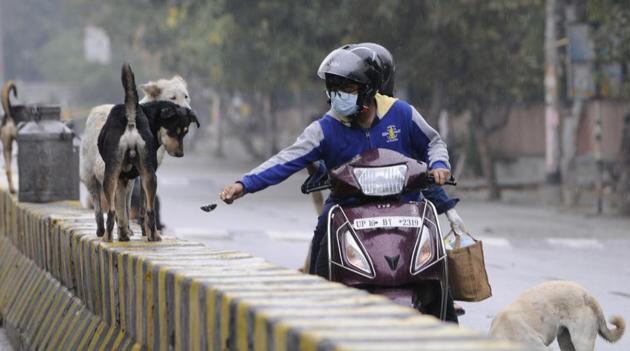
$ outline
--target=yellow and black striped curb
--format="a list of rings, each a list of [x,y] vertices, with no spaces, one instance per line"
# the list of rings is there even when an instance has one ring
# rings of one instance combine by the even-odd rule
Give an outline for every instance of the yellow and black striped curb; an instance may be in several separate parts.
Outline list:
[[[53,277],[35,264],[12,245],[6,237],[0,237],[0,307],[8,337],[16,350],[143,350],[142,346],[127,335],[119,328],[106,323],[87,309],[83,303]]]
[[[6,319],[8,328],[15,328],[28,349],[72,350],[93,349],[103,350],[137,348],[152,350],[294,350],[315,351],[338,350],[525,350],[517,345],[483,336],[479,333],[440,322],[431,317],[420,315],[412,309],[396,305],[385,298],[274,265],[242,252],[210,249],[198,243],[166,237],[159,243],[148,243],[137,234],[128,242],[103,243],[95,234],[96,229],[92,212],[68,202],[44,204],[19,203],[6,192],[0,192],[0,290],[0,312]]]

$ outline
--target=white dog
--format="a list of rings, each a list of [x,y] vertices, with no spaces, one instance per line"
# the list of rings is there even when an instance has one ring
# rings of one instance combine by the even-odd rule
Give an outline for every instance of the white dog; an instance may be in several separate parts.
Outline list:
[[[596,300],[587,290],[576,283],[567,281],[549,281],[530,288],[504,309],[498,313],[492,322],[490,330],[491,335],[497,337],[525,343],[539,350],[548,350],[548,346],[557,338],[561,351],[593,351],[597,334],[609,342],[615,342],[621,338],[625,329],[624,319],[620,316],[611,316],[610,321],[616,328],[611,331],[608,327],[601,308]]]
[[[97,141],[101,130],[106,121],[109,114],[114,105],[112,104],[107,104],[94,107],[90,112],[86,121],[80,152],[80,178],[87,188],[90,195],[90,201],[94,208],[97,221],[102,221],[102,216],[99,216],[103,208],[107,208],[106,204],[101,202],[101,191],[104,178],[105,164],[99,153],[97,145]],[[177,75],[170,79],[161,79],[157,81],[151,81],[145,84],[139,86],[143,91],[145,95],[140,102],[141,104],[146,102],[168,100],[184,107],[190,108],[190,99],[186,82],[181,76]],[[164,147],[158,148],[158,162],[161,162],[164,155]],[[102,228],[102,223],[99,223],[99,228]]]

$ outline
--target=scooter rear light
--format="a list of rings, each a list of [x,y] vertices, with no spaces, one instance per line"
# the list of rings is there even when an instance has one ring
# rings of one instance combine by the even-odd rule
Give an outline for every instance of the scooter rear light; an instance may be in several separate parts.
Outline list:
[[[432,256],[432,252],[430,240],[430,235],[428,227],[425,224],[422,228],[418,245],[416,246],[416,250],[414,254],[414,261],[412,274],[416,274],[420,271],[423,266],[431,260]]]
[[[359,245],[349,230],[346,230],[342,235],[342,240],[344,244],[344,249],[347,262],[355,268],[367,274],[372,275],[373,273],[367,258],[359,246]]]
[[[401,193],[405,184],[407,169],[407,165],[399,165],[384,167],[365,168],[357,167],[352,170],[355,177],[360,186],[363,193],[369,196],[384,196],[395,195]]]

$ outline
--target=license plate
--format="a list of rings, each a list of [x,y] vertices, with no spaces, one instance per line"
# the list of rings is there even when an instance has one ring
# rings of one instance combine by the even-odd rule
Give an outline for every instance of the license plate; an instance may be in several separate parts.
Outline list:
[[[418,228],[422,227],[422,219],[419,217],[393,216],[389,217],[374,217],[368,218],[354,219],[353,226],[355,230],[381,228],[403,227],[410,228]]]

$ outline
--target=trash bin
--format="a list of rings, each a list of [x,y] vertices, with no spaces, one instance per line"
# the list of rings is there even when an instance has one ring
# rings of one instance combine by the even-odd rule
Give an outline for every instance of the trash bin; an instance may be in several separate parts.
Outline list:
[[[49,105],[12,105],[11,109],[16,125],[22,122],[26,122],[34,120],[60,120],[61,110],[59,106]]]
[[[28,202],[44,202],[68,200],[79,200],[79,165],[77,161],[77,152],[74,140],[74,132],[59,120],[60,108],[53,106],[40,106],[36,105],[25,108],[32,119],[20,127],[17,134],[19,186],[18,200]]]

